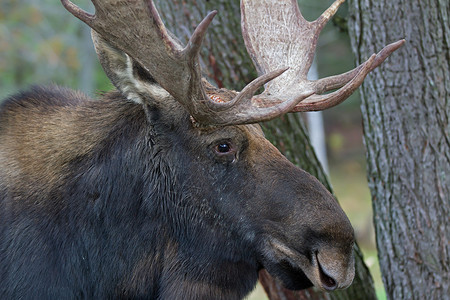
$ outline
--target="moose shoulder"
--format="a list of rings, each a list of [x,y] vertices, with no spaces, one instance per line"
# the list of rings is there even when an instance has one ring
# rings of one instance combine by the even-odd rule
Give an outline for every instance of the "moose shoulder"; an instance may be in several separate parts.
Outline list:
[[[241,299],[253,289],[260,269],[265,268],[289,289],[302,289],[313,285],[328,291],[350,286],[354,275],[353,252],[354,234],[348,219],[331,194],[313,177],[292,164],[266,140],[257,122],[272,119],[288,112],[323,109],[338,104],[360,85],[366,75],[404,42],[391,44],[353,71],[313,82],[306,80],[320,29],[343,1],[338,0],[316,22],[308,23],[302,18],[295,1],[264,1],[264,13],[260,1],[241,0],[243,33],[247,48],[261,75],[240,92],[217,89],[202,79],[198,58],[202,40],[216,12],[210,13],[198,26],[185,48],[164,27],[152,1],[93,0],[96,16],[86,13],[67,0],[62,0],[63,5],[73,14],[93,28],[93,42],[102,65],[117,90],[92,100],[77,92],[56,86],[36,87],[6,99],[0,107],[0,294],[2,299],[81,299],[137,298],[154,299]],[[258,38],[267,27],[274,28],[265,35],[277,35],[276,45]],[[291,28],[272,22],[287,16],[299,21],[290,23]],[[291,46],[300,51],[287,58],[283,49]],[[308,27],[303,37],[293,37],[288,33]],[[266,89],[261,95],[253,95],[264,84]],[[267,10],[273,14],[271,18],[260,18]],[[329,94],[322,94],[330,89],[339,89]]]

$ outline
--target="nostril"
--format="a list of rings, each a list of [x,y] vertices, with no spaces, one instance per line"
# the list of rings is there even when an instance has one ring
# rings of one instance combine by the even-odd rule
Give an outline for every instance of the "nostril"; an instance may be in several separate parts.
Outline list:
[[[329,274],[321,265],[317,256],[317,252],[316,254],[316,257],[319,271],[320,279],[321,282],[323,286],[326,290],[331,291],[335,290],[338,286],[337,281],[332,277]]]
[[[327,290],[332,291],[336,289],[337,288],[337,284],[336,280],[335,280],[327,274],[326,273],[319,265],[320,277],[322,283],[324,288]]]

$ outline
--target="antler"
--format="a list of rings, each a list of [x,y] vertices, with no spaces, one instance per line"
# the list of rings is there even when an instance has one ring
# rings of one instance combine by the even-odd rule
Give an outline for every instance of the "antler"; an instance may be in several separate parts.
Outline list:
[[[183,47],[167,30],[162,22],[152,1],[136,0],[125,1],[121,0],[92,0],[96,11],[94,15],[87,13],[68,0],[60,0],[67,10],[84,22],[114,46],[128,54],[149,72],[155,80],[177,100],[187,108],[195,115],[196,107],[189,106],[193,99],[207,99],[201,81],[201,72],[198,61],[198,57],[206,30],[217,12],[213,11],[200,23],[190,39],[187,46]]]
[[[115,47],[123,51],[148,71],[156,81],[182,105],[186,108],[193,118],[202,125],[226,125],[254,123],[272,119],[291,111],[323,109],[334,105],[344,100],[359,86],[367,73],[374,68],[403,43],[401,41],[388,46],[381,52],[356,69],[344,74],[319,80],[315,82],[308,81],[305,76],[311,64],[319,32],[344,0],[337,0],[317,21],[310,23],[305,21],[301,15],[295,0],[261,1],[241,0],[243,32],[246,45],[260,75],[239,93],[219,90],[202,81],[199,59],[200,49],[208,27],[217,12],[213,11],[197,26],[186,47],[182,46],[164,26],[154,5],[152,0],[92,0],[96,10],[95,16],[87,13],[68,0],[60,0],[67,10],[87,24]],[[266,90],[260,95],[254,96],[255,91],[266,84]],[[337,92],[323,96],[319,93],[341,87]]]
[[[312,64],[319,33],[345,0],[337,0],[315,21],[309,22],[304,19],[300,11],[296,0],[280,0],[276,1],[264,0],[257,1],[241,0],[241,6],[243,35],[247,49],[260,75],[283,66],[289,68],[284,74],[268,83],[263,94],[255,97],[254,102],[263,107],[270,106],[288,99],[300,97],[305,89],[315,91],[312,95],[304,99],[291,110],[291,112],[321,110],[337,105],[349,97],[362,83],[367,74],[383,62],[389,55],[403,44],[404,40],[388,45],[380,52],[371,56],[367,61],[353,70],[343,74],[312,81],[307,80],[307,74]],[[322,93],[339,88],[341,89],[321,96]]]

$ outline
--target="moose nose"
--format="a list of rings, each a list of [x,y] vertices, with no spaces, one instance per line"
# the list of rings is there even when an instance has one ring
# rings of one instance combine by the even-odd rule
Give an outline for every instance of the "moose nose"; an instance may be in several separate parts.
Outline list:
[[[354,274],[354,266],[353,255],[350,255],[351,259],[346,259],[343,256],[331,258],[334,256],[325,251],[321,252],[316,252],[314,256],[315,260],[316,270],[316,283],[320,285],[321,288],[327,291],[333,291],[337,289],[345,288],[349,286],[353,280]]]

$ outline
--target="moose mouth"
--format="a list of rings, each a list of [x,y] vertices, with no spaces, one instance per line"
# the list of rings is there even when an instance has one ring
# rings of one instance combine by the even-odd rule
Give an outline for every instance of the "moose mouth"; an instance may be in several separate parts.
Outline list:
[[[323,264],[319,261],[319,251],[312,252],[306,255],[291,249],[276,240],[272,240],[269,242],[271,251],[265,251],[266,254],[263,265],[271,275],[280,280],[287,289],[295,290],[299,290],[311,287],[313,285],[325,291],[333,291],[339,288],[344,288],[350,284],[344,283],[339,284],[338,280],[334,278]]]

